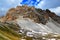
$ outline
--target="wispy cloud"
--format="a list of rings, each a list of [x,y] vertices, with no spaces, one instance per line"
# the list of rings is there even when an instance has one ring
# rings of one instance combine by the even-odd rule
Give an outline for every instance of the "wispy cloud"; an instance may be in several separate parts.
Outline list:
[[[49,9],[53,12],[54,12],[58,15],[60,15],[60,0],[43,0],[35,7],[45,9]]]
[[[60,0],[43,0],[36,6],[38,6],[43,9],[48,9],[46,8],[50,9],[48,8],[54,8],[60,6]]]
[[[9,8],[14,7],[16,7],[18,5],[22,5],[19,3],[23,1],[21,0],[0,0],[0,15],[5,14]]]
[[[0,0],[0,8],[7,8],[14,7],[18,5],[22,5],[19,3],[23,0]]]
[[[52,8],[50,9],[51,11],[56,13],[56,14],[60,16],[60,7],[55,7],[57,8]]]

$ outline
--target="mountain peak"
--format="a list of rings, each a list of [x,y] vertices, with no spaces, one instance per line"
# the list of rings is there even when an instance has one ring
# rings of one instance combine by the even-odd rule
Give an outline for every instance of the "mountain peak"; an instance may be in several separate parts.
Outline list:
[[[15,8],[13,8],[9,9],[5,16],[2,16],[0,19],[0,36],[1,38],[0,39],[3,40],[26,40],[24,39],[29,40],[46,40],[47,38],[47,40],[53,37],[55,38],[53,39],[59,39],[60,37],[60,16],[58,16],[54,13],[47,9],[46,10],[38,9],[34,7],[30,7],[26,5],[22,6],[18,6]],[[43,39],[44,36],[45,39]]]
[[[57,22],[60,23],[59,19],[60,21],[60,17],[58,16],[54,13],[47,9],[45,10],[39,9],[32,6],[33,7],[26,6],[28,5],[24,5],[22,6],[17,6],[16,8],[12,8],[8,10],[9,11],[5,14],[7,15],[5,16],[0,19],[2,22],[11,21],[15,20],[19,18],[19,16],[23,16],[23,18],[29,18],[35,22],[45,24],[48,22],[49,18],[50,17]]]

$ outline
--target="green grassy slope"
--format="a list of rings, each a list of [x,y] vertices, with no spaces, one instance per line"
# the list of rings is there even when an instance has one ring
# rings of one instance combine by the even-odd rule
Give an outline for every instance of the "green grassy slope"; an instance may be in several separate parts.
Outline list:
[[[18,27],[12,23],[10,25],[9,23],[2,23],[0,22],[0,40],[20,40],[21,35],[20,35],[16,32],[15,31],[18,30]],[[16,28],[14,29],[14,28]],[[15,30],[15,29],[17,29]],[[12,25],[11,25],[12,24]]]

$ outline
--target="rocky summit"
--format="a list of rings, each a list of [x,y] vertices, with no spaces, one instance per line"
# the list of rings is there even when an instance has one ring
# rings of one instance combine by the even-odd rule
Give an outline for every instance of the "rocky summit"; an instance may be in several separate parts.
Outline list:
[[[53,38],[60,39],[60,33],[59,35],[60,31],[59,33],[60,29],[60,16],[57,15],[53,12],[52,12],[49,10],[48,9],[44,10],[37,8],[36,8],[32,6],[31,7],[26,5],[22,5],[24,6],[18,6],[14,8],[9,9],[6,14],[5,16],[0,17],[0,40],[41,40],[39,39],[43,40],[42,36],[43,37],[48,38]],[[59,36],[56,37],[56,36],[53,35],[58,35],[54,33],[58,33]],[[49,34],[46,34],[44,37],[44,33],[47,33]],[[44,39],[47,40],[49,39]],[[57,29],[57,30],[56,31],[56,29]],[[38,35],[38,36],[37,37],[37,35]]]
[[[35,22],[38,23],[46,24],[48,22],[49,18],[51,18],[55,21],[59,23],[60,23],[60,16],[57,15],[53,12],[52,12],[49,10],[48,9],[44,10],[33,7],[30,7],[26,5],[22,6],[18,6],[15,8],[13,8],[9,9],[5,16],[2,16],[0,19],[1,22],[11,21],[15,20],[19,18],[19,16],[23,16],[23,18],[29,18]]]

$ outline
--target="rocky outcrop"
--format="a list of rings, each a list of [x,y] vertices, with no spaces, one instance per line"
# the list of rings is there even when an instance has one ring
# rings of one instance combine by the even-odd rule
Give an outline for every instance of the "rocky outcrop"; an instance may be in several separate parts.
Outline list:
[[[60,16],[56,15],[55,13],[50,11],[51,10],[46,9],[47,14],[48,12],[49,17],[50,17],[55,21],[60,24]]]

